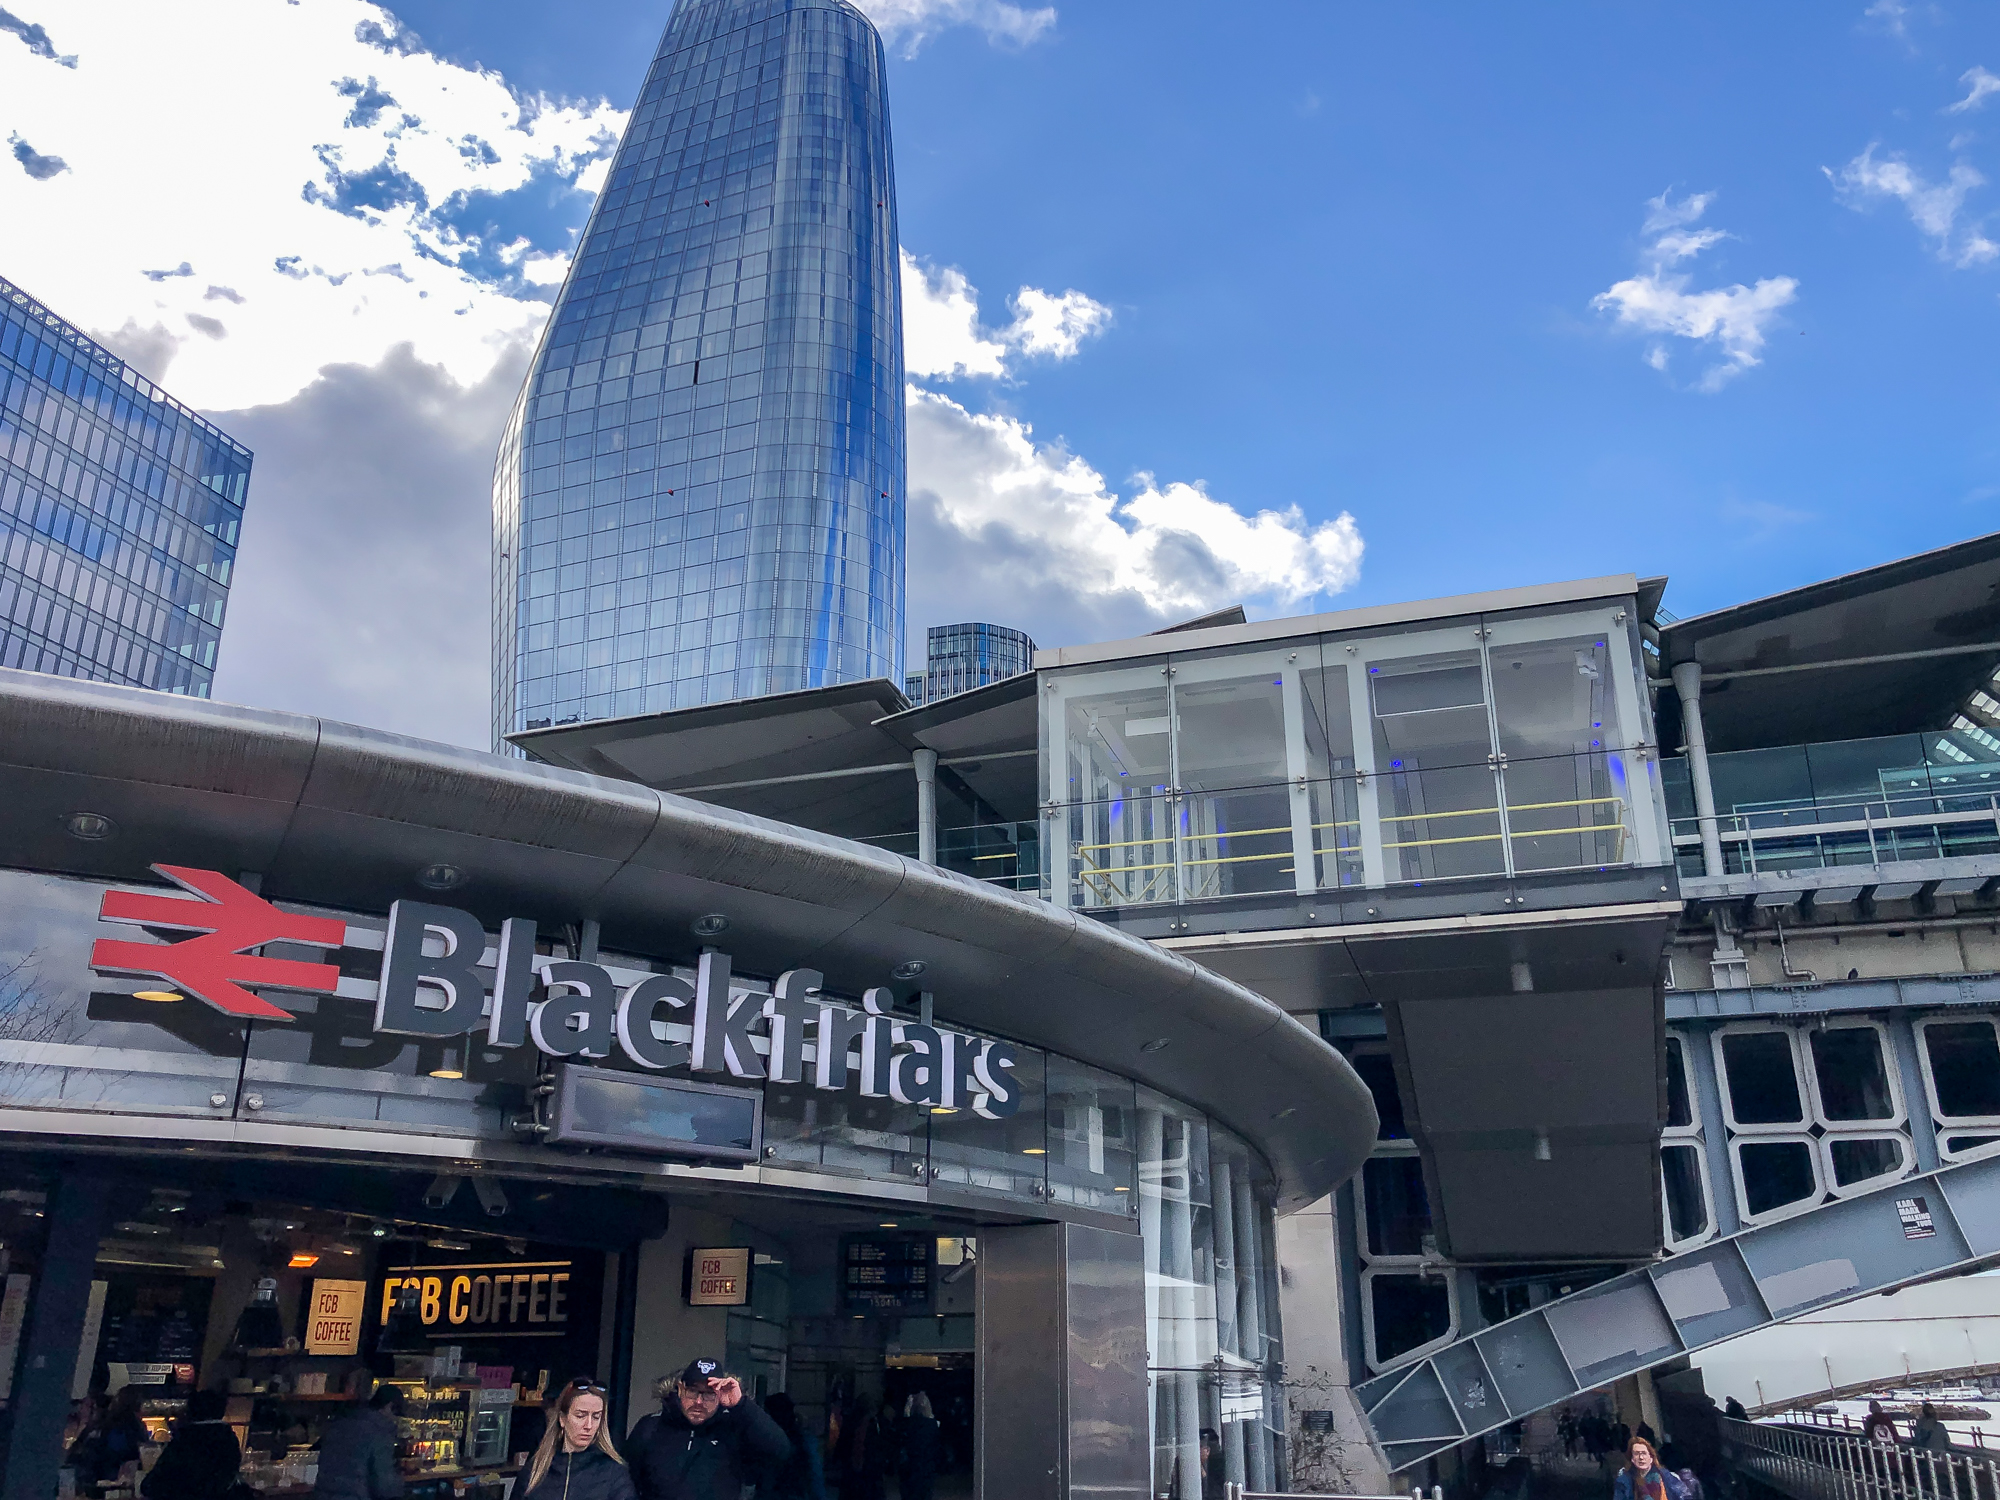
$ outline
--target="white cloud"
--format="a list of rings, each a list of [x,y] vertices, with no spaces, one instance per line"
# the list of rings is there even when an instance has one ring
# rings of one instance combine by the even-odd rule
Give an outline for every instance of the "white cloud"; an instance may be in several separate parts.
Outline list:
[[[1083,341],[1103,331],[1111,322],[1111,309],[1073,288],[1057,296],[1025,285],[1014,298],[1016,317],[1008,332],[1008,341],[1027,354],[1065,359],[1076,355]]]
[[[1967,196],[1987,179],[1966,161],[1955,162],[1943,182],[1928,181],[1898,153],[1877,160],[1873,143],[1837,173],[1823,168],[1840,199],[1859,211],[1888,198],[1902,203],[1916,227],[1928,239],[1939,258],[1961,269],[2000,257],[2000,246],[1984,234],[1981,221],[1961,221]]]
[[[1007,350],[1003,341],[980,328],[977,294],[960,270],[950,267],[933,269],[905,250],[900,252],[906,372],[913,377],[951,379],[963,375],[1004,375]]]
[[[975,414],[945,395],[910,388],[911,620],[990,617],[1021,625],[1044,641],[1074,640],[1149,628],[1237,601],[1283,608],[1348,588],[1357,580],[1364,544],[1351,514],[1311,525],[1296,505],[1247,515],[1195,485],[1135,475],[1136,493],[1121,497],[1087,461],[1059,444],[1037,444],[1029,425],[1010,416]]]
[[[1677,200],[1664,193],[1649,202],[1643,232],[1655,236],[1645,250],[1643,270],[1593,298],[1592,307],[1614,314],[1620,325],[1646,333],[1713,345],[1723,357],[1700,374],[1695,388],[1713,392],[1743,371],[1760,363],[1767,328],[1781,309],[1795,300],[1798,282],[1789,276],[1760,279],[1752,286],[1737,285],[1690,291],[1691,273],[1672,268],[1731,236],[1715,228],[1693,228],[1716,195],[1692,194]],[[1664,373],[1671,363],[1667,344],[1656,340],[1646,351],[1646,363]]]
[[[1057,294],[1023,285],[1011,300],[1016,316],[1006,328],[995,330],[981,325],[977,291],[958,268],[932,266],[904,250],[901,258],[906,370],[912,377],[954,379],[963,376],[1009,376],[1009,355],[1066,359],[1077,355],[1084,341],[1104,331],[1111,324],[1112,309],[1073,289]]]
[[[2000,77],[1990,72],[1982,66],[1974,66],[1961,76],[1960,82],[1969,89],[1966,97],[1946,107],[1946,113],[1964,113],[1979,108],[1988,96],[2000,91]]]
[[[955,26],[970,26],[983,32],[989,41],[1024,46],[1037,41],[1056,25],[1057,13],[1053,5],[1031,8],[1005,0],[856,0],[877,27],[888,46],[900,43],[906,56],[914,56],[921,46],[941,31]]]
[[[1874,22],[1891,35],[1899,39],[1907,39],[1910,8],[1906,0],[1874,0],[1864,11],[1864,18]]]
[[[113,335],[128,326],[173,363],[167,385],[185,401],[216,408],[286,400],[331,362],[373,365],[400,342],[462,383],[476,382],[546,317],[547,285],[560,278],[583,198],[554,214],[542,209],[544,241],[492,228],[567,187],[592,191],[625,120],[617,109],[518,96],[498,75],[450,64],[421,49],[385,10],[364,0],[210,0],[199,6],[160,5],[151,0],[68,0],[60,28],[79,65],[55,68],[29,47],[0,47],[0,126],[69,168],[43,178],[0,170],[0,222],[63,225],[64,233],[11,237],[6,274],[74,322]],[[145,271],[185,264],[192,274],[146,281]],[[213,80],[161,94],[160,79]],[[207,288],[227,288],[240,302],[209,299]]]

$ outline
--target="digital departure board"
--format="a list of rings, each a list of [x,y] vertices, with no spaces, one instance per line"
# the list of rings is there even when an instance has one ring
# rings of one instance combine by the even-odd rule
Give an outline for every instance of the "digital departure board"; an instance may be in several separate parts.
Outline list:
[[[846,1306],[850,1312],[891,1314],[930,1311],[933,1241],[929,1235],[849,1236],[843,1245],[843,1287]]]

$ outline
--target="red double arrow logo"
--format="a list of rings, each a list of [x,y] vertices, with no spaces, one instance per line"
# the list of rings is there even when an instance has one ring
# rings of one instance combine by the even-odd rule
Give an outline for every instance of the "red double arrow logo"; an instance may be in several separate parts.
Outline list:
[[[273,942],[293,942],[334,950],[344,943],[345,925],[341,920],[283,913],[243,885],[214,872],[156,863],[152,869],[190,894],[182,897],[113,890],[103,896],[99,920],[201,934],[167,945],[106,939],[94,943],[90,967],[105,973],[159,978],[231,1015],[289,1021],[289,1013],[242,988],[246,983],[325,993],[336,992],[340,975],[335,965],[264,957],[246,951]]]

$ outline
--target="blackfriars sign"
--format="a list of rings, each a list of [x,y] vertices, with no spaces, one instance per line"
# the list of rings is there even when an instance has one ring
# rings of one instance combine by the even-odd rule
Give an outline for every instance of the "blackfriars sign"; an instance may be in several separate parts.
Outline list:
[[[798,967],[782,973],[766,995],[732,987],[731,956],[712,949],[701,954],[693,980],[653,973],[623,984],[602,964],[537,955],[535,922],[515,917],[503,921],[494,966],[483,968],[487,934],[472,913],[425,903],[398,900],[390,910],[373,1029],[388,1034],[447,1038],[481,1031],[491,1048],[532,1046],[555,1058],[602,1059],[617,1051],[645,1070],[674,1068],[839,1091],[854,1085],[864,1096],[1006,1118],[1020,1108],[1011,1046],[893,1015],[891,990],[869,989],[858,1012],[821,997],[822,973]],[[161,978],[229,1014],[286,1021],[289,1014],[241,986],[330,994],[343,991],[336,965],[254,955],[246,951],[273,942],[337,951],[346,939],[343,921],[281,912],[251,890],[214,872],[157,864],[153,869],[189,893],[187,898],[112,890],[103,896],[100,919],[199,934],[169,945],[103,939],[93,949],[91,965],[100,972]]]

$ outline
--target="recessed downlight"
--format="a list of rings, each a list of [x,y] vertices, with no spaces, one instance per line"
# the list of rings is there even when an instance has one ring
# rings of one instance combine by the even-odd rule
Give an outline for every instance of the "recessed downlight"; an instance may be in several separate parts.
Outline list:
[[[439,862],[424,866],[415,877],[418,884],[428,890],[439,891],[451,890],[464,883],[467,877],[462,869],[449,863]]]
[[[908,960],[891,969],[891,978],[904,981],[913,980],[922,976],[927,970],[927,962],[920,960]]]
[[[727,930],[730,924],[728,917],[720,913],[708,913],[697,918],[691,925],[691,931],[696,935],[704,938],[717,936]]]
[[[63,818],[65,829],[71,837],[84,841],[101,841],[112,837],[116,832],[116,823],[109,817],[100,813],[79,810],[68,814]]]

